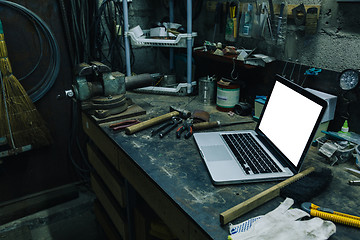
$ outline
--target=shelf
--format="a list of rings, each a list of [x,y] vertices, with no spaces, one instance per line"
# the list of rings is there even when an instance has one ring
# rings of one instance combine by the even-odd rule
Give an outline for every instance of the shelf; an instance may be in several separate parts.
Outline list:
[[[234,64],[234,62],[235,62],[237,66],[242,67],[247,69],[251,69],[258,68],[257,66],[246,64],[242,61],[234,59],[234,56],[232,55],[227,55],[221,56],[213,54],[213,52],[209,51],[206,52],[201,50],[195,50],[194,52],[194,56],[203,58],[207,59],[211,61],[224,63],[227,64]]]
[[[144,36],[145,37],[141,37],[137,38],[133,32],[127,32],[126,34],[130,37],[132,45],[151,47],[149,46],[156,47],[163,47],[182,48],[186,48],[187,46],[187,41],[188,35],[187,33],[183,34],[179,34],[175,37],[171,37],[170,39],[166,39],[150,38],[150,30],[143,30]],[[194,42],[194,37],[196,37],[198,33],[194,32],[188,37],[192,38],[192,46]]]

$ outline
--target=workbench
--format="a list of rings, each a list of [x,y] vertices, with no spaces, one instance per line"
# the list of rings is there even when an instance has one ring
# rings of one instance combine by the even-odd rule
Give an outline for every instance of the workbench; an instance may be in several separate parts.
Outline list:
[[[177,139],[174,131],[162,138],[158,136],[151,137],[150,133],[155,127],[146,129],[131,135],[127,135],[123,132],[113,132],[109,127],[109,123],[97,124],[91,116],[83,113],[82,117],[83,129],[90,139],[88,146],[89,161],[93,165],[95,170],[92,177],[93,188],[103,209],[121,236],[125,239],[142,239],[140,231],[138,212],[142,213],[134,203],[134,196],[139,195],[160,218],[178,239],[227,239],[229,225],[221,226],[219,219],[219,214],[278,183],[274,182],[253,183],[218,186],[213,185],[193,138],[187,139]],[[331,168],[333,175],[333,179],[328,189],[313,199],[312,202],[319,206],[331,208],[337,211],[354,215],[360,216],[359,199],[360,187],[348,185],[348,180],[357,178],[344,171],[345,167],[357,168],[353,162],[345,163],[331,167],[327,159],[319,155],[315,147],[311,147],[304,163],[303,170],[311,166],[318,168]],[[146,115],[130,118],[133,119],[146,120],[169,112],[170,105],[176,106],[192,111],[200,109],[210,112],[210,121],[220,120],[226,122],[249,119],[251,117],[230,116],[226,113],[217,111],[215,105],[205,105],[195,96],[188,96],[184,97],[144,94],[128,92],[127,97],[147,111]],[[265,214],[274,209],[285,199],[278,197],[231,222],[236,224],[253,217]],[[359,229],[337,224],[337,231],[330,239],[359,239]],[[256,122],[244,125],[236,125],[221,128],[221,130],[254,129]],[[202,131],[219,131],[219,128]]]

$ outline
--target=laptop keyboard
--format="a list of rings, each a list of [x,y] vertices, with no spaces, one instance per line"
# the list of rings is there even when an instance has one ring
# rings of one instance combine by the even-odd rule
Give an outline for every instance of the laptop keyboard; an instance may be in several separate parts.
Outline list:
[[[222,134],[222,136],[239,162],[243,168],[246,174],[258,174],[262,173],[283,172],[277,165],[269,156],[260,146],[250,133],[237,133],[235,134]]]

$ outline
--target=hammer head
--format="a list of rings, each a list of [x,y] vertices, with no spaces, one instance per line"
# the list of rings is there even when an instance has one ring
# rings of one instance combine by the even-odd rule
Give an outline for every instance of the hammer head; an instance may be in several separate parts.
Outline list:
[[[187,110],[179,108],[174,106],[170,106],[170,112],[175,111],[179,112],[179,117],[184,118],[185,118],[185,119],[190,117],[191,116],[191,112]]]

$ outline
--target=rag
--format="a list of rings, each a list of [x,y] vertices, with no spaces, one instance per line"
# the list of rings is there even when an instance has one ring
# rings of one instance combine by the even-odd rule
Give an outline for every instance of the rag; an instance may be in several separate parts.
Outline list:
[[[284,202],[279,205],[276,209],[256,219],[246,231],[234,231],[234,229],[239,229],[239,227],[234,225],[230,225],[230,235],[228,236],[228,240],[243,240],[256,239],[279,240],[299,240],[297,239],[318,240],[327,239],[336,232],[336,225],[330,221],[323,220],[317,217],[307,220],[300,220],[304,217],[310,217],[309,214],[302,210],[297,208],[289,209],[294,204],[294,200],[290,198],[286,198]]]

